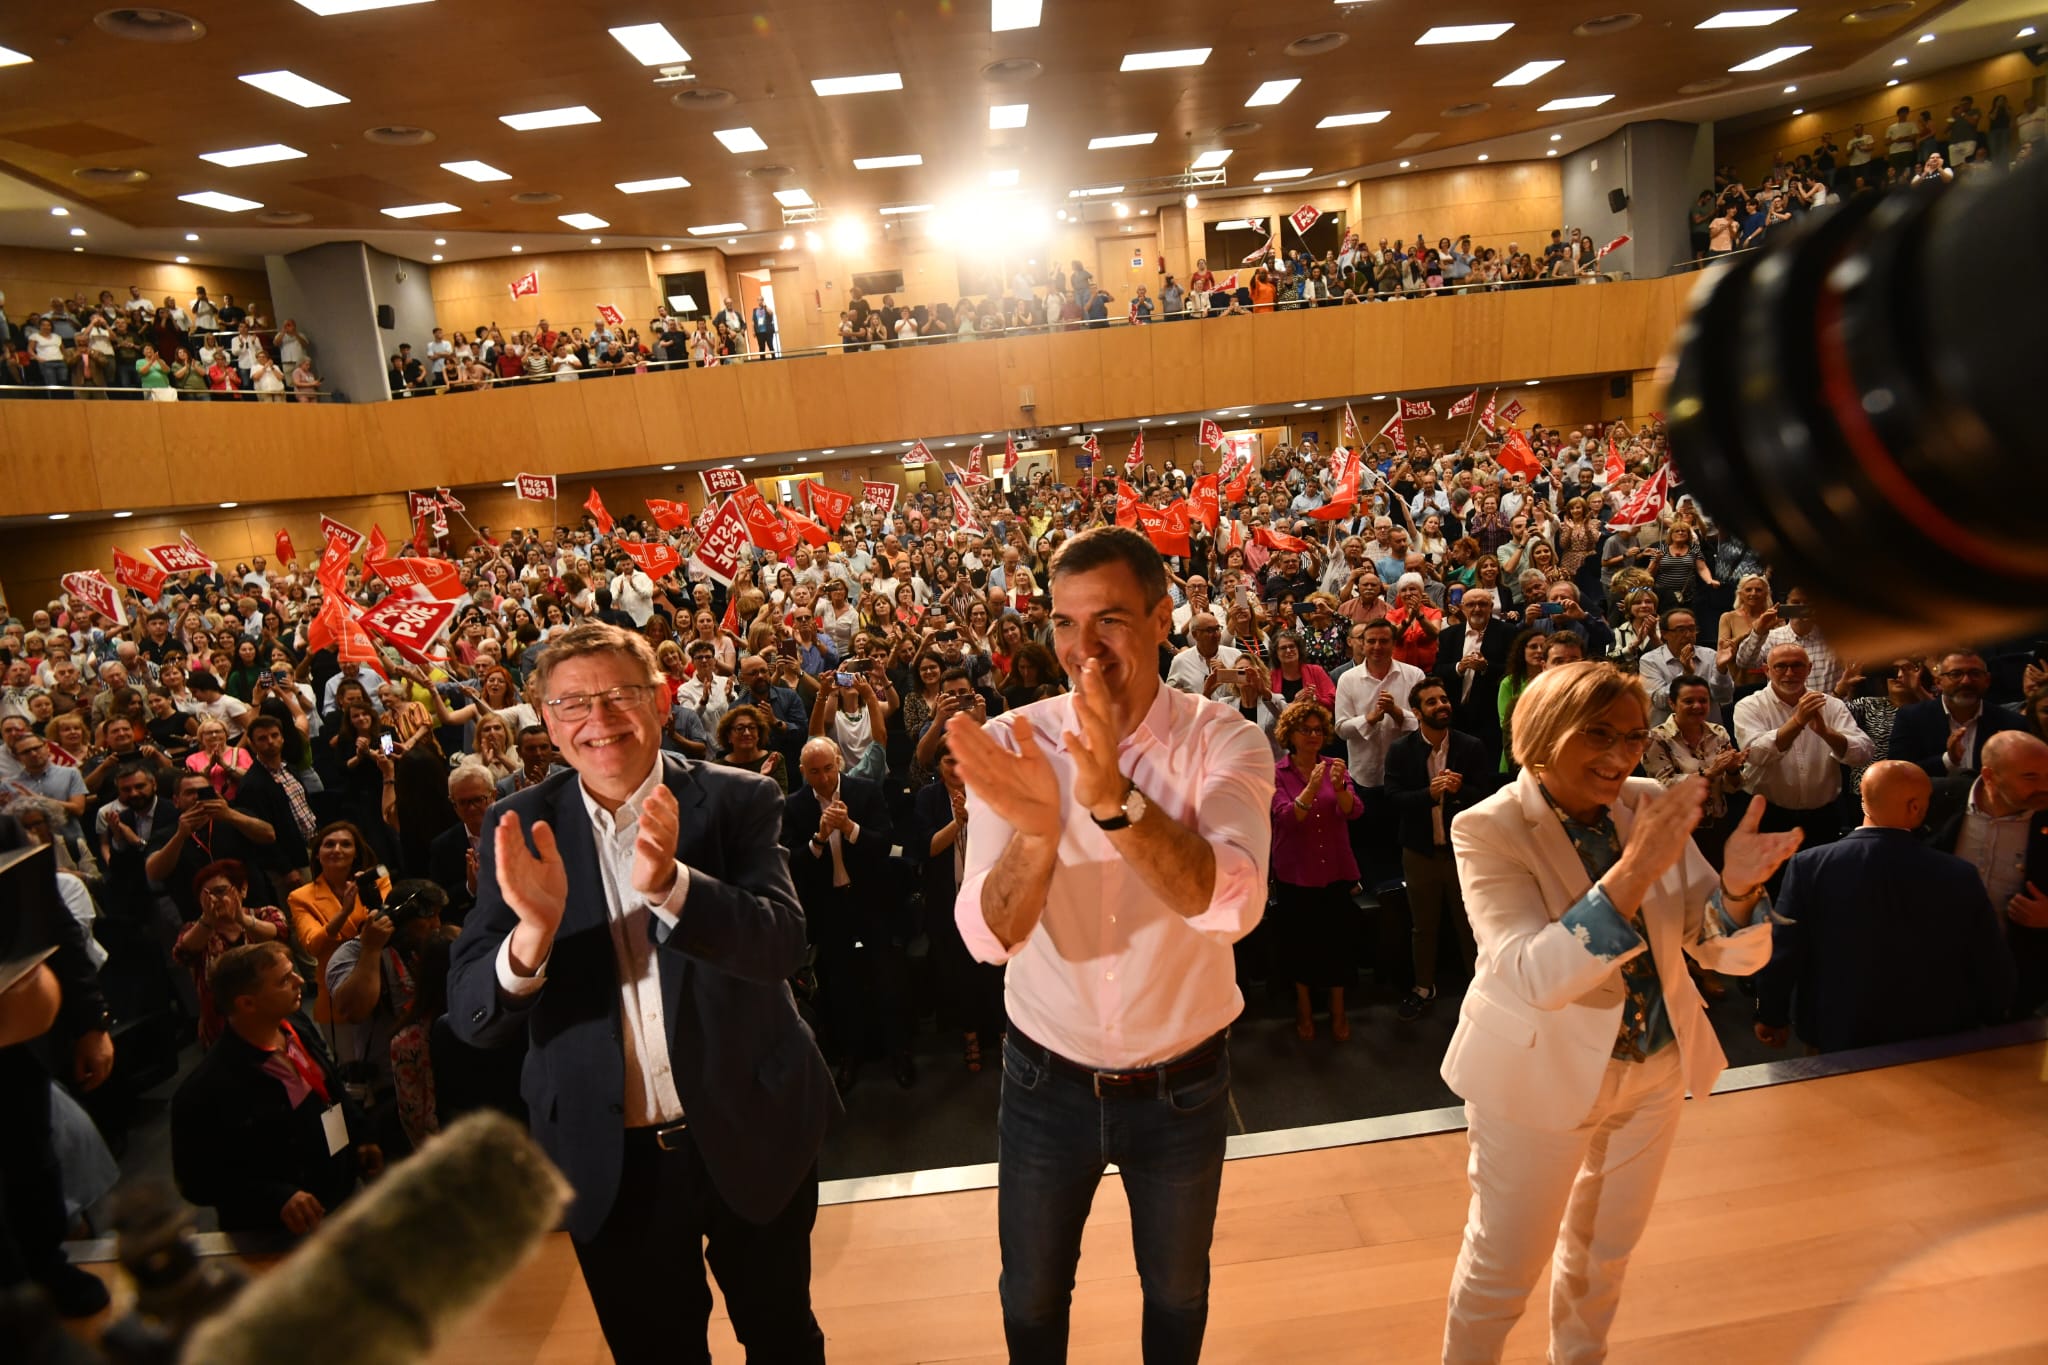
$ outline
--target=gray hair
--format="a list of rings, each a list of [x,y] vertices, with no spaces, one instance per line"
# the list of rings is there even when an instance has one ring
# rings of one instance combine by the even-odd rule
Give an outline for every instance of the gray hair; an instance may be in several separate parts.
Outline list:
[[[1477,600],[1483,600],[1490,606],[1496,605],[1495,597],[1491,590],[1483,588],[1472,588],[1465,591],[1461,598],[1461,604],[1468,605]]]
[[[487,790],[495,792],[497,780],[488,768],[475,760],[468,760],[459,764],[450,771],[447,781],[448,794],[452,800],[463,785],[470,782],[482,783]]]
[[[1425,588],[1425,583],[1421,574],[1413,572],[1402,573],[1394,585],[1396,595],[1412,586],[1418,589]]]

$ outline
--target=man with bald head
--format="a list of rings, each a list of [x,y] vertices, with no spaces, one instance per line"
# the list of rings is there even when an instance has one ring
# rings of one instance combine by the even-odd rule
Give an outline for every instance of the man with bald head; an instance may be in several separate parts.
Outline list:
[[[2017,973],[2011,1012],[2017,1017],[2032,1014],[2048,1001],[2048,743],[2026,731],[2004,731],[1988,737],[1981,750],[1982,769],[1970,784],[1963,810],[1950,817],[1935,816],[1933,847],[1956,855],[1976,868],[1994,908],[2002,914]]]
[[[1758,978],[1757,1037],[1774,1046],[1784,1046],[1793,1027],[1812,1050],[1825,1052],[1938,1036],[1999,1022],[2011,995],[2014,969],[2001,920],[1971,863],[1921,843],[1913,832],[1925,821],[1933,780],[1913,762],[1889,760],[1873,764],[1863,777],[1864,824],[1830,845],[1802,850],[1789,861],[1774,906],[1773,956]]]

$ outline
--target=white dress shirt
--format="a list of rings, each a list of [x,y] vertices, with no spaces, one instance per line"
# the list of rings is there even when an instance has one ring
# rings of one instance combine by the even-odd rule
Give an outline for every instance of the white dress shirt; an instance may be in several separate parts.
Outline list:
[[[1415,713],[1405,702],[1413,686],[1424,678],[1420,668],[1395,660],[1384,678],[1374,678],[1367,665],[1359,664],[1346,669],[1336,686],[1334,713],[1337,733],[1348,742],[1348,768],[1354,783],[1366,788],[1383,786],[1386,754],[1401,733],[1419,728]],[[1402,710],[1399,720],[1375,716],[1381,693],[1389,691]]]
[[[1697,644],[1693,648],[1692,666],[1688,668],[1681,664],[1668,646],[1662,646],[1643,655],[1638,664],[1638,675],[1650,695],[1652,728],[1662,724],[1672,714],[1669,692],[1670,683],[1689,672],[1707,681],[1710,698],[1708,718],[1712,723],[1726,725],[1722,709],[1732,698],[1732,684],[1719,667],[1716,650]]]
[[[1807,681],[1811,689],[1832,694],[1842,675],[1842,664],[1817,626],[1802,636],[1790,623],[1776,627],[1760,640],[1756,632],[1750,632],[1737,644],[1733,661],[1739,668],[1765,669],[1771,651],[1783,644],[1799,645],[1807,654],[1811,665]]]
[[[1847,739],[1841,757],[1811,728],[1802,728],[1789,748],[1780,752],[1774,734],[1792,717],[1796,703],[1783,700],[1770,686],[1742,700],[1734,709],[1734,736],[1747,757],[1745,772],[1751,791],[1775,805],[1791,810],[1810,810],[1831,804],[1840,793],[1844,767],[1860,767],[1874,761],[1874,745],[1842,700],[1826,693],[1822,713],[1824,723]]]
[[[1981,775],[1972,785],[1954,852],[1977,868],[1992,904],[2003,917],[2011,900],[2025,888],[2031,811],[2019,811],[2001,818],[1990,815],[1984,805],[1984,783]]]
[[[672,1124],[684,1117],[668,1051],[669,1032],[664,1015],[656,947],[645,919],[651,914],[673,932],[689,887],[689,868],[677,859],[675,883],[663,901],[654,902],[631,889],[631,871],[639,814],[663,775],[663,763],[658,753],[647,777],[615,814],[604,810],[585,790],[579,790],[592,826],[609,919],[621,996],[620,1013],[625,1076],[624,1123],[629,1128]],[[521,997],[537,993],[545,983],[545,960],[530,979],[514,974],[510,960],[511,936],[505,936],[495,962],[498,987],[506,996]]]
[[[1119,745],[1119,766],[1154,807],[1146,819],[1168,817],[1196,831],[1215,853],[1212,900],[1202,913],[1186,919],[1158,898],[1071,796],[1075,768],[1062,736],[1081,727],[1068,693],[990,719],[984,731],[1013,752],[1012,717],[1028,714],[1059,784],[1067,814],[1041,920],[1017,946],[1005,947],[983,919],[981,900],[988,876],[1014,832],[970,787],[966,869],[954,912],[964,942],[977,961],[1004,964],[1008,1015],[1019,1030],[1062,1057],[1103,1070],[1137,1069],[1183,1055],[1226,1027],[1243,1009],[1230,945],[1253,929],[1264,912],[1275,773],[1271,751],[1262,733],[1230,708],[1211,705],[1172,688],[1160,687],[1140,726]]]
[[[1211,660],[1200,655],[1198,647],[1192,645],[1177,652],[1169,668],[1166,682],[1169,687],[1199,698],[1204,696],[1203,688],[1208,675]],[[1224,667],[1235,667],[1242,657],[1241,650],[1226,644],[1219,644],[1212,661]],[[1236,705],[1238,693],[1236,684],[1220,684],[1208,694],[1209,699]]]

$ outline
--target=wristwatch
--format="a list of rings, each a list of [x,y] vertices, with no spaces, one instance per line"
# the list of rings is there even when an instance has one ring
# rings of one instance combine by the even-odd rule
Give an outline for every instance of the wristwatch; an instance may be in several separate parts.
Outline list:
[[[1133,784],[1127,788],[1127,792],[1117,815],[1106,819],[1095,816],[1091,810],[1090,817],[1100,830],[1113,831],[1131,827],[1142,821],[1149,809],[1149,803],[1143,793]]]

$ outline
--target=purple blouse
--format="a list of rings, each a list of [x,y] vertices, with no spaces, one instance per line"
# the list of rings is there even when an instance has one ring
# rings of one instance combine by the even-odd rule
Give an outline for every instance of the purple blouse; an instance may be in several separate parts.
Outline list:
[[[1271,874],[1275,880],[1292,886],[1321,887],[1334,883],[1356,881],[1360,876],[1345,825],[1361,816],[1364,803],[1354,797],[1351,814],[1345,817],[1338,805],[1337,784],[1326,781],[1311,804],[1306,819],[1296,818],[1294,803],[1308,787],[1289,756],[1278,762],[1272,810],[1273,835],[1270,858]]]

